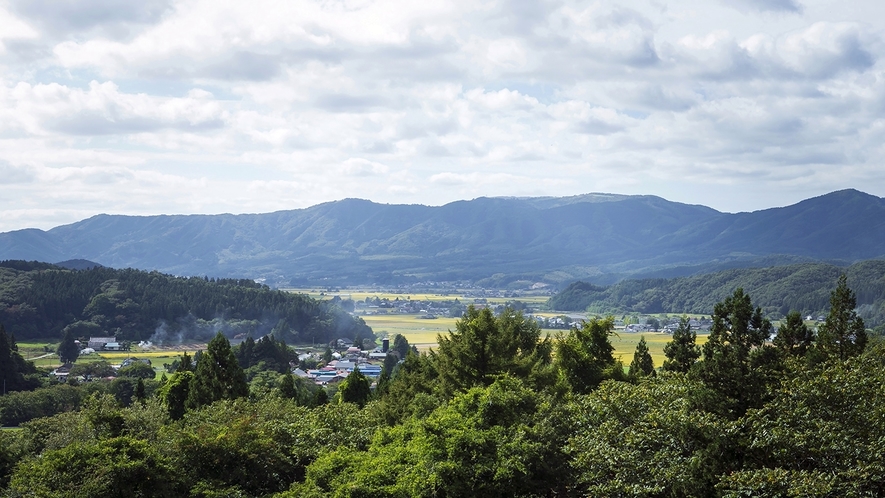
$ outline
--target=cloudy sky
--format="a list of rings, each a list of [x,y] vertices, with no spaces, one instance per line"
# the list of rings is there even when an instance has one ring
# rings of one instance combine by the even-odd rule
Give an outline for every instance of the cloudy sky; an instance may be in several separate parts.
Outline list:
[[[838,189],[854,188],[885,197],[885,3],[880,0],[728,0],[506,1],[238,0],[0,0],[0,232],[27,227],[48,228],[99,214],[244,213],[299,208],[352,196],[387,203],[439,204],[482,196],[570,195],[591,192],[655,195],[732,212],[781,206]]]

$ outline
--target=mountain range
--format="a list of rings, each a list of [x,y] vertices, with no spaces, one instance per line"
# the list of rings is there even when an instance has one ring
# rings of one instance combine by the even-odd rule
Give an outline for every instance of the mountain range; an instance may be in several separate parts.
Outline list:
[[[843,264],[885,256],[885,199],[850,189],[811,198],[789,206],[734,214],[646,195],[589,194],[569,197],[481,198],[438,206],[381,204],[359,199],[347,199],[300,209],[261,214],[124,216],[103,214],[48,230],[29,229],[0,233],[0,259],[20,259],[53,262],[82,259],[117,268],[130,267],[186,275],[265,279],[270,285],[405,283],[419,281],[476,281],[505,286],[536,282],[559,283],[582,279],[603,284],[629,277],[667,277],[689,275],[735,267],[766,266],[816,261]]]

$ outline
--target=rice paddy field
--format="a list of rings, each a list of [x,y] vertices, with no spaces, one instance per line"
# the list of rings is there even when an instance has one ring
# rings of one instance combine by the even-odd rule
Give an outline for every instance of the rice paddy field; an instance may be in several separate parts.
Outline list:
[[[85,363],[105,360],[112,364],[119,364],[128,358],[150,359],[158,379],[164,371],[163,363],[171,363],[186,351],[192,355],[196,350],[205,349],[206,344],[190,344],[167,348],[162,348],[147,350],[140,350],[136,348],[128,352],[99,352],[78,357],[77,363]],[[56,368],[62,365],[55,352],[57,343],[39,342],[30,343],[18,343],[19,351],[27,360],[33,361],[38,368]],[[53,352],[47,354],[46,348]]]
[[[423,319],[415,315],[371,315],[362,317],[375,332],[379,339],[387,335],[392,338],[395,334],[401,334],[422,352],[437,346],[437,334],[446,334],[455,327],[456,318]],[[610,338],[611,342],[615,349],[614,356],[621,359],[627,366],[632,360],[635,349],[643,335],[656,367],[660,367],[665,359],[663,348],[670,341],[672,336],[668,334],[652,332],[646,333],[627,333],[622,330]],[[568,332],[563,330],[544,329],[544,333],[554,336],[558,332]],[[708,335],[698,335],[697,342],[700,346],[706,342]]]

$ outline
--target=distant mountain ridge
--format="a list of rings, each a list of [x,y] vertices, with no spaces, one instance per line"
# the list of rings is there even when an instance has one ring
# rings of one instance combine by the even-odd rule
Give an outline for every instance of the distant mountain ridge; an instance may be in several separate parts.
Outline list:
[[[361,284],[497,278],[504,282],[520,279],[558,283],[580,278],[613,281],[626,276],[664,272],[669,275],[691,274],[703,269],[750,265],[761,258],[780,259],[787,263],[824,260],[848,263],[885,256],[885,200],[856,190],[843,190],[806,200],[790,206],[734,215],[706,207],[673,202],[658,197],[591,194],[570,197],[481,198],[438,206],[380,204],[360,199],[347,199],[300,209],[263,214],[177,215],[142,216],[100,215],[46,231],[31,229],[0,233],[0,259],[24,259],[50,262],[83,259],[111,267],[133,267],[177,274],[245,278],[266,278],[270,284],[347,283]]]

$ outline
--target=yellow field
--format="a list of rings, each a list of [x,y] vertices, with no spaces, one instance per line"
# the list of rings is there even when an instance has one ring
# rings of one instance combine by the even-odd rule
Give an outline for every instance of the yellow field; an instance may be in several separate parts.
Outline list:
[[[408,340],[410,345],[415,345],[419,350],[423,351],[436,346],[437,342],[437,334],[447,334],[449,330],[454,329],[456,319],[450,318],[422,319],[415,315],[370,315],[361,317],[373,330],[379,339],[388,336],[392,337],[396,334],[401,334]]]
[[[177,358],[183,354],[185,350],[177,351],[155,351],[151,350],[145,351],[133,351],[127,352],[102,352],[96,353],[102,358],[112,363],[117,363],[128,358],[142,358],[151,359],[152,363],[156,360],[168,359],[171,361]],[[193,356],[196,350],[187,349],[189,355]]]
[[[672,340],[672,335],[668,334],[652,332],[638,333],[628,333],[620,331],[618,335],[610,338],[612,344],[615,348],[614,357],[620,357],[625,366],[628,366],[632,361],[636,346],[639,342],[642,336],[644,336],[648,347],[656,368],[661,366],[665,358],[663,351],[664,346]],[[697,335],[697,344],[702,345],[707,341],[708,335]]]
[[[437,334],[446,334],[455,327],[456,319],[452,318],[422,319],[414,315],[371,315],[362,317],[379,338],[401,334],[421,351],[437,347]],[[640,333],[628,333],[621,331],[616,336],[612,336],[610,340],[615,349],[614,356],[621,359],[625,365],[629,365],[632,360],[635,349],[643,335],[656,367],[660,367],[665,359],[663,348],[671,340],[672,335],[652,332]],[[559,332],[566,333],[566,330],[543,329],[543,333],[553,337]],[[698,345],[705,344],[708,335],[698,335],[697,340]]]

